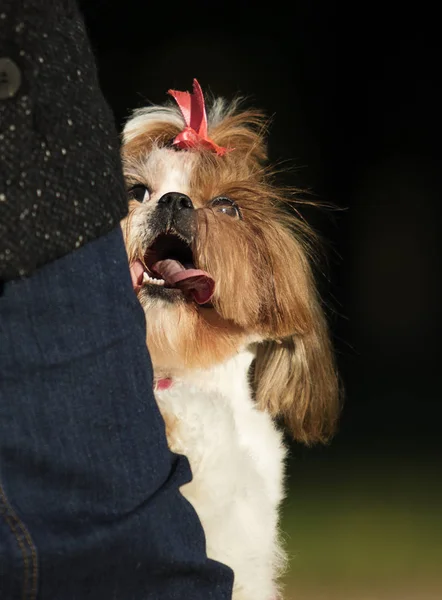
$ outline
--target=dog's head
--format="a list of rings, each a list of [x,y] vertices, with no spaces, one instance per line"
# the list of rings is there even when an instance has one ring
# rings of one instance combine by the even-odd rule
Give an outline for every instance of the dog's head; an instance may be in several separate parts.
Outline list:
[[[238,111],[235,104],[228,106],[221,100],[215,100],[208,113],[207,128],[190,127],[191,119],[182,104],[147,108],[136,111],[125,127],[123,139],[123,161],[130,202],[129,214],[123,226],[134,286],[146,314],[148,346],[157,375],[169,376],[186,369],[205,368],[228,359],[243,348],[252,344],[257,349],[253,372],[253,385],[258,405],[276,415],[284,415],[297,438],[308,443],[327,439],[334,428],[338,410],[337,382],[325,320],[316,292],[310,265],[310,231],[303,221],[288,209],[285,194],[272,183],[266,163],[265,122],[259,111]]]

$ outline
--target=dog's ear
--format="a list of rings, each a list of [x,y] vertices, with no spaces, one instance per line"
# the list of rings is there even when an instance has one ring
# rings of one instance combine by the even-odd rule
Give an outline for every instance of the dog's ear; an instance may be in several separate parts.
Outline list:
[[[296,439],[307,444],[327,441],[334,433],[340,409],[338,380],[325,318],[318,304],[311,321],[313,327],[307,332],[278,340],[265,341],[258,345],[254,369],[254,385],[256,400],[259,407],[270,412],[275,417],[282,416]]]

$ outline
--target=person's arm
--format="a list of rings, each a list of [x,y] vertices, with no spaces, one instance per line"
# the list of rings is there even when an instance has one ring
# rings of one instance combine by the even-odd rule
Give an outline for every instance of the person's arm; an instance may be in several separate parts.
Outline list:
[[[127,212],[127,201],[125,195],[119,155],[119,141],[112,114],[99,89],[95,64],[76,3],[71,0],[2,0],[0,8],[0,280],[30,274],[37,268],[112,230]]]
[[[111,115],[99,91],[95,69],[80,18],[72,2],[61,0],[3,0],[0,10],[0,56],[10,58],[20,71],[20,83],[12,96],[0,99],[0,279],[4,283],[0,295],[0,597],[4,600],[17,597],[42,600],[162,600],[229,600],[234,576],[229,568],[206,558],[204,534],[196,513],[178,489],[192,477],[187,459],[172,454],[167,447],[164,425],[152,392],[152,369],[146,345],[144,315],[132,289],[125,251],[118,222],[127,210],[118,152],[118,141]],[[9,62],[0,84],[14,88]]]

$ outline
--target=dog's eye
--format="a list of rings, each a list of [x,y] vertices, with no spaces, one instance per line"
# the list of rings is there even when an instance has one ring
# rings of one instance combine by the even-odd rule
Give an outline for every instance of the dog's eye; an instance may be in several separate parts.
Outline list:
[[[133,185],[128,191],[128,196],[130,200],[136,200],[139,202],[147,202],[150,198],[150,192],[148,188],[144,185],[140,184]]]
[[[211,204],[213,208],[217,211],[227,215],[233,217],[241,218],[241,214],[239,208],[234,201],[226,197],[218,197],[213,200]]]

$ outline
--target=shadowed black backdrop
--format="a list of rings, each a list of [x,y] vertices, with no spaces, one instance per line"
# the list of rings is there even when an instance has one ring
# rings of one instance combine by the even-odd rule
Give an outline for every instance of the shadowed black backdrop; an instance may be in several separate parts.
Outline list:
[[[238,94],[248,97],[248,104],[262,108],[273,118],[269,141],[270,158],[292,168],[283,177],[284,183],[311,189],[318,200],[336,205],[337,211],[307,210],[306,217],[325,239],[328,258],[327,275],[318,278],[328,312],[345,392],[345,401],[339,432],[329,447],[305,449],[293,444],[290,477],[295,483],[299,474],[329,482],[351,480],[355,471],[381,473],[383,481],[394,481],[396,474],[429,470],[427,480],[410,484],[426,488],[427,498],[434,494],[441,456],[440,425],[442,400],[439,365],[441,256],[439,250],[440,204],[442,199],[441,140],[440,45],[435,16],[422,4],[410,6],[381,3],[271,2],[260,4],[252,2],[210,2],[154,3],[131,0],[111,6],[106,1],[86,7],[87,22],[96,54],[103,91],[114,112],[119,129],[133,108],[165,101],[167,89],[190,90],[195,76],[205,90],[230,98]]]

